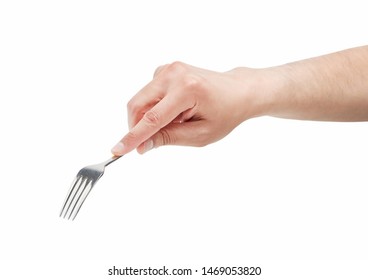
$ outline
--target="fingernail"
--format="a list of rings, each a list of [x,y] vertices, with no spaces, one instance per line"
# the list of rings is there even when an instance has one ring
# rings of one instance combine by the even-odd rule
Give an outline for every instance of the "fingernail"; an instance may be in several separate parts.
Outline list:
[[[124,144],[122,142],[118,142],[112,149],[111,152],[115,155],[123,155],[124,149]]]
[[[150,150],[154,147],[154,144],[152,139],[147,140],[144,144],[144,153],[145,153]]]

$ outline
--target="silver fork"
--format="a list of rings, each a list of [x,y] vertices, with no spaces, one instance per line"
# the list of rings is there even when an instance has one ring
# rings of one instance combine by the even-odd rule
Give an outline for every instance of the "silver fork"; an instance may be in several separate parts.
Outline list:
[[[74,220],[83,204],[88,195],[97,181],[101,178],[104,173],[105,167],[120,158],[122,156],[114,156],[106,161],[95,165],[87,166],[80,170],[74,180],[68,193],[59,216],[61,217]]]

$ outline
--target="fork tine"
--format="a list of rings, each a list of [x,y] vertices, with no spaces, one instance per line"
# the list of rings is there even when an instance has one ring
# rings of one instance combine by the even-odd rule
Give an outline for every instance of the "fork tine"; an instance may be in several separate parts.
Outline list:
[[[79,212],[84,202],[92,189],[93,186],[95,182],[92,180],[90,180],[86,185],[83,191],[80,195],[77,202],[74,207],[71,214],[70,213],[69,219],[71,218],[73,221]]]
[[[71,195],[71,198],[68,206],[64,214],[63,218],[65,218],[69,219],[70,215],[70,214],[74,208],[76,203],[76,199],[78,199],[80,192],[83,191],[84,188],[86,184],[87,178],[83,176],[81,176],[79,182],[78,187],[76,187]]]
[[[69,204],[64,214],[64,218],[70,219],[71,213],[72,213],[74,208],[75,208],[76,203],[77,203],[81,193],[84,189],[89,178],[82,176],[81,177],[79,185],[74,191]]]
[[[60,213],[60,218],[64,212],[64,217],[65,219],[65,215],[64,211],[66,208],[66,211],[65,212],[67,212],[69,208],[70,204],[70,202],[73,196],[72,195],[75,191],[76,187],[78,184],[81,178],[81,176],[76,176],[72,183],[69,191],[64,202],[63,207]],[[69,204],[69,205],[67,208],[66,206]]]
[[[77,210],[77,214],[82,204],[87,196],[85,194],[87,191],[87,195],[88,194],[92,187],[90,187],[92,180],[86,178],[83,188],[80,189],[82,190],[78,193],[78,197],[76,201],[75,199],[74,205],[71,211],[70,211],[68,219],[69,219],[73,216],[74,218],[72,219],[73,221],[76,215],[75,210]],[[81,202],[81,197],[83,197]],[[76,206],[79,205],[78,207]],[[80,201],[81,203],[79,203]]]

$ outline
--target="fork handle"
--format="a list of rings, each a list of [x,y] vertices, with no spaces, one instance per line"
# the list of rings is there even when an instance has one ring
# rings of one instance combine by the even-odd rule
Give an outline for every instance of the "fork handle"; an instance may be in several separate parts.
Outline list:
[[[113,157],[104,162],[103,163],[104,166],[106,167],[107,166],[121,157],[123,156],[113,156]]]

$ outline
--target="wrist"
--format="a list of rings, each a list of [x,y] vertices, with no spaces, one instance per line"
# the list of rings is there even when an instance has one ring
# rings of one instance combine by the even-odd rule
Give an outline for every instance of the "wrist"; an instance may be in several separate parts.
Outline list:
[[[285,90],[286,80],[284,71],[279,67],[274,67],[259,69],[254,69],[243,67],[236,68],[231,71],[235,76],[237,80],[240,84],[241,92],[242,121],[252,118],[263,116],[272,116],[281,106],[280,93]]]
[[[288,98],[290,90],[290,78],[288,72],[289,72],[287,64],[284,66],[279,66],[262,69],[261,70],[263,78],[263,82],[260,87],[260,91],[263,97],[262,110],[262,116],[278,116],[281,111],[283,111],[285,106],[288,106],[289,98]]]

